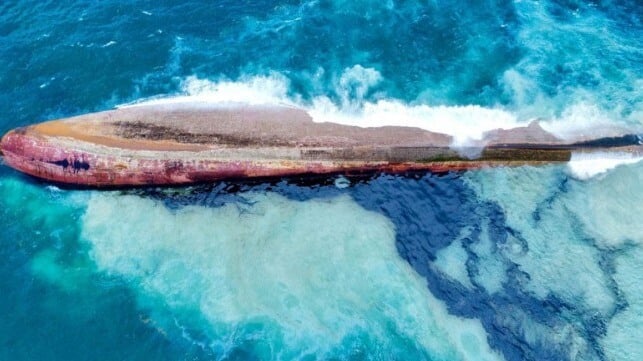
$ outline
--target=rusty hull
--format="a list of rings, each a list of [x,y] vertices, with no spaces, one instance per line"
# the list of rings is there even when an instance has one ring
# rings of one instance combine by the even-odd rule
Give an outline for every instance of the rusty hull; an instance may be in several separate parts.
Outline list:
[[[177,104],[130,107],[42,123],[10,131],[2,139],[0,145],[6,164],[27,174],[53,182],[92,187],[114,187],[148,185],[180,185],[234,178],[276,177],[310,174],[359,174],[379,172],[398,173],[412,171],[442,172],[491,166],[536,164],[569,161],[573,147],[562,142],[536,125],[509,131],[490,132],[487,146],[479,149],[477,159],[468,159],[449,147],[452,139],[446,135],[408,127],[389,127],[365,128],[328,123],[315,123],[304,110],[280,106]]]

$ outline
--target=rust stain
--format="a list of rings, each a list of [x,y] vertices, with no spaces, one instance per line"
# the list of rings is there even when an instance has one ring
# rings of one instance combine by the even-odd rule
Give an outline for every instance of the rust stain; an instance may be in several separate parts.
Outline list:
[[[106,152],[101,148],[96,148],[95,152],[80,152],[60,146],[53,135],[52,128],[47,128],[46,136],[29,131],[8,133],[1,142],[7,164],[30,175],[56,182],[99,187],[145,185],[178,185],[232,178],[277,177],[307,174],[328,174],[332,173],[361,174],[380,172],[401,173],[412,171],[449,172],[489,166],[532,164],[551,161],[563,161],[567,159],[569,151],[516,151],[507,149],[490,151],[478,160],[465,160],[453,155],[451,149],[417,148],[403,150],[397,149],[303,149],[300,158],[287,160],[278,157],[263,159],[218,159],[211,154],[191,153],[202,157],[197,159],[185,154],[160,151],[152,158],[136,153],[123,156],[116,152]],[[265,148],[265,152],[275,152],[276,147]],[[428,154],[436,159],[425,159]],[[62,133],[60,128],[55,128],[58,134]]]
[[[23,130],[23,134],[30,134],[34,136],[61,137],[69,138],[89,143],[101,145],[116,148],[135,150],[179,151],[201,151],[209,148],[202,144],[190,144],[173,141],[169,139],[159,140],[150,140],[143,138],[127,138],[119,137],[117,132],[113,131],[111,125],[96,125],[90,122],[85,123],[71,122],[63,120],[55,120],[34,125]],[[116,133],[114,136],[109,133]]]
[[[467,159],[448,147],[449,139],[446,135],[405,127],[362,128],[330,124],[315,124],[300,111],[287,110],[245,109],[234,111],[227,109],[223,111],[161,110],[118,110],[47,122],[10,131],[2,139],[0,146],[6,164],[27,174],[55,182],[97,187],[148,185],[178,185],[232,178],[277,177],[311,174],[367,174],[380,172],[401,173],[412,171],[445,172],[496,166],[536,165],[570,160],[571,152],[581,145],[559,143],[534,125],[524,129],[529,137],[521,136],[520,129],[510,132],[497,132],[493,138],[497,143],[482,149],[478,159]],[[509,143],[504,140],[525,141],[544,138],[545,143]],[[641,151],[641,146],[630,146],[627,151]]]

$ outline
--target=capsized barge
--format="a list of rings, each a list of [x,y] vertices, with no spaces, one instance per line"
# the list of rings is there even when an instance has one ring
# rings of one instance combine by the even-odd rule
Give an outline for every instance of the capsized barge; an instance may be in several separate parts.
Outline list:
[[[451,136],[417,128],[392,126],[367,128],[329,123],[315,123],[306,111],[292,107],[261,105],[187,103],[181,104],[140,105],[46,122],[12,130],[3,137],[0,144],[5,164],[30,175],[53,182],[90,187],[115,187],[149,185],[180,185],[234,178],[278,177],[314,174],[365,174],[379,172],[401,173],[411,171],[442,172],[492,166],[534,165],[568,161],[573,151],[598,150],[612,150],[641,153],[640,139],[630,135],[618,137],[567,143],[546,132],[536,122],[527,127],[488,132],[480,147],[466,150],[451,148]]]

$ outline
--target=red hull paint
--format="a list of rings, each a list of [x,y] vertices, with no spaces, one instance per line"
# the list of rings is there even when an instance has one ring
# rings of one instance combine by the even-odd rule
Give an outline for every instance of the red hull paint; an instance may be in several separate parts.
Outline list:
[[[42,123],[14,130],[5,135],[0,143],[5,164],[30,175],[54,182],[93,187],[118,187],[144,185],[179,185],[233,178],[257,178],[295,176],[311,174],[364,174],[380,172],[399,173],[414,171],[446,172],[491,166],[536,165],[570,160],[572,149],[604,151],[603,146],[590,143],[566,143],[543,130],[536,122],[524,127],[489,132],[483,141],[488,147],[477,149],[480,158],[466,159],[449,147],[451,136],[410,127],[391,127],[365,128],[329,123],[316,123],[304,110],[274,106],[181,104],[162,106],[143,106],[113,110]],[[639,144],[629,147],[615,146],[617,151],[642,153]]]
[[[157,158],[119,156],[110,151],[104,154],[64,148],[54,144],[43,137],[29,135],[14,131],[3,137],[2,148],[6,164],[27,174],[50,181],[68,184],[99,187],[109,187],[147,185],[179,185],[233,178],[248,178],[293,176],[307,174],[329,174],[333,173],[356,174],[379,172],[399,173],[422,170],[440,172],[477,168],[498,162],[464,161],[432,162],[423,163],[407,162],[392,163],[383,161],[364,162],[360,161],[349,161],[269,160],[227,160],[202,158],[198,159],[184,159],[177,157],[171,157],[172,151]]]

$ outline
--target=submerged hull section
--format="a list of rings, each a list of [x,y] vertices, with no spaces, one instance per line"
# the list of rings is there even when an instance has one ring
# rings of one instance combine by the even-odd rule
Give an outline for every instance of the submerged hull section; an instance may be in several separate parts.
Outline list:
[[[42,123],[11,131],[3,137],[1,146],[6,164],[27,174],[54,182],[93,187],[112,187],[146,185],[179,185],[235,178],[278,177],[311,174],[359,174],[379,172],[435,171],[461,170],[488,166],[536,164],[568,161],[574,146],[566,145],[536,126],[490,134],[491,144],[474,150],[476,159],[468,159],[449,147],[451,140],[449,136],[409,127],[364,128],[328,123],[316,123],[302,110],[287,107],[189,104],[165,106],[137,106]]]

